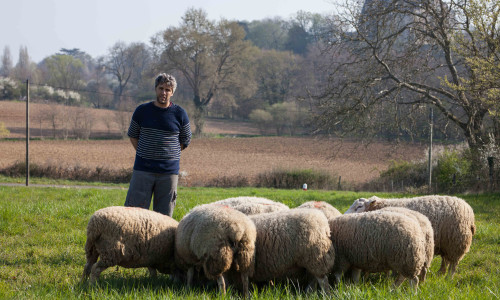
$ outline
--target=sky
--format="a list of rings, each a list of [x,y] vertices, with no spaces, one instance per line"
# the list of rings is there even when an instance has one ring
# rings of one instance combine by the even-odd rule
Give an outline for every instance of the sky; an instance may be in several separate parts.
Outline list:
[[[128,42],[142,42],[149,44],[150,37],[171,26],[179,26],[182,17],[189,8],[203,9],[211,20],[226,19],[244,21],[262,20],[279,16],[287,20],[300,10],[313,13],[331,14],[335,11],[334,0],[189,0],[119,0],[0,0],[2,15],[0,19],[0,56],[4,54],[4,49],[8,45],[14,65],[18,60],[20,46],[26,46],[31,60],[37,63],[49,56],[58,53],[61,48],[78,48],[95,58],[106,54],[109,48],[119,41]]]

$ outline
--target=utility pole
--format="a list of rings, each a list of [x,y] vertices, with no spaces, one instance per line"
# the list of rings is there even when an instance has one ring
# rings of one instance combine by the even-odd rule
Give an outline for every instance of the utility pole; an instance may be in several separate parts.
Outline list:
[[[27,79],[26,82],[26,164],[25,162],[26,168],[26,186],[30,185],[29,184],[29,137],[30,139],[29,132],[29,101],[30,97],[29,92],[29,79]]]
[[[430,114],[429,118],[430,124],[429,145],[428,162],[428,172],[429,170],[428,177],[428,193],[431,194],[432,190],[432,154],[433,134],[433,109],[434,108],[430,107]]]

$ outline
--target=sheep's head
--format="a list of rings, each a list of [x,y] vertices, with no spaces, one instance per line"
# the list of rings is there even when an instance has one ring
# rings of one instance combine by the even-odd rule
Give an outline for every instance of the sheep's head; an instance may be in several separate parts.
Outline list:
[[[360,198],[354,201],[354,202],[350,207],[344,214],[356,213],[367,212],[365,211],[370,211],[373,206],[377,201],[379,198],[375,196],[372,197],[368,199],[364,198]]]

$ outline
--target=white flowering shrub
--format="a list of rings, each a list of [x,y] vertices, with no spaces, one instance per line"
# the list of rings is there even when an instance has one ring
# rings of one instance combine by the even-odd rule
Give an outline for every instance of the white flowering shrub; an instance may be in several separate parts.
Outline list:
[[[20,95],[19,84],[14,80],[8,77],[0,77],[0,99],[11,99],[9,100],[17,99]]]
[[[73,103],[77,103],[80,102],[81,98],[81,95],[78,93],[73,91],[69,91],[68,93],[67,91],[67,96],[69,100]]]

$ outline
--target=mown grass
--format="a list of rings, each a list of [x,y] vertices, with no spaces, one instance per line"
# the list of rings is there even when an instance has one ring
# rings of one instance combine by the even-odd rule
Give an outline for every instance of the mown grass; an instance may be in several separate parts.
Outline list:
[[[89,218],[93,212],[101,208],[114,205],[123,205],[126,189],[115,189],[15,187],[0,186],[0,298],[5,299],[197,299],[233,299],[239,297],[235,291],[230,290],[225,297],[212,288],[187,290],[184,286],[174,284],[167,275],[161,275],[155,280],[150,279],[146,269],[110,268],[103,272],[97,285],[93,286],[79,281],[85,261],[84,246],[86,236],[85,229]],[[461,195],[474,207],[477,229],[470,252],[459,265],[458,273],[451,279],[437,275],[441,258],[435,258],[427,281],[420,286],[416,295],[406,283],[398,290],[391,290],[392,279],[376,273],[360,284],[341,283],[333,291],[331,298],[354,299],[496,299],[500,298],[500,194],[488,194],[484,195]],[[309,191],[248,188],[181,188],[174,218],[178,220],[195,205],[235,196],[250,195],[265,197],[279,201],[293,207],[310,200],[327,201],[343,212],[348,208],[354,199],[371,195],[364,193],[307,190]],[[306,294],[300,287],[285,284],[253,290],[252,299],[322,299],[326,297],[320,293]]]

